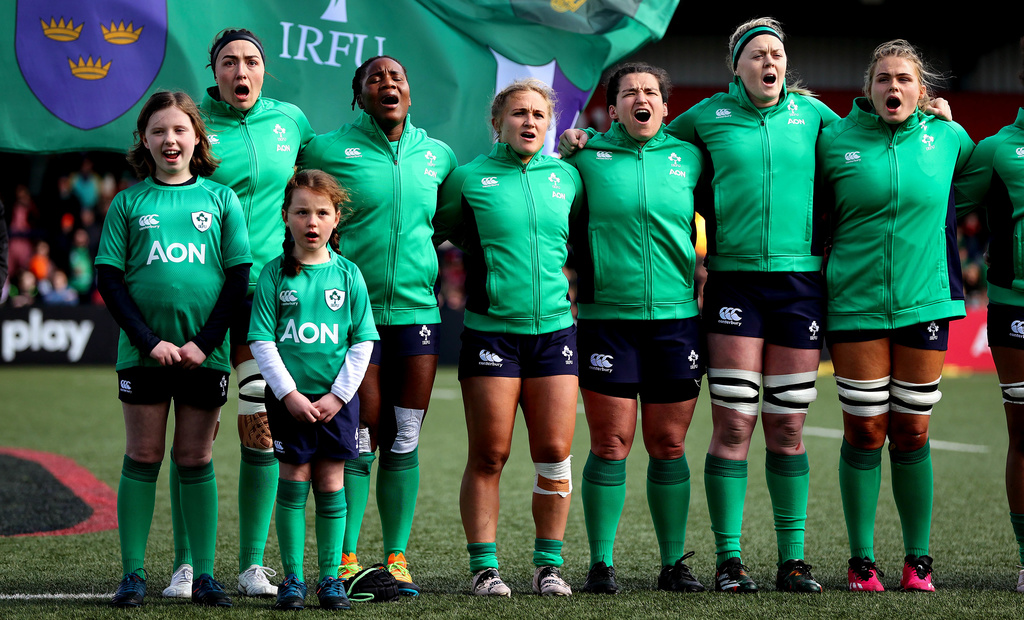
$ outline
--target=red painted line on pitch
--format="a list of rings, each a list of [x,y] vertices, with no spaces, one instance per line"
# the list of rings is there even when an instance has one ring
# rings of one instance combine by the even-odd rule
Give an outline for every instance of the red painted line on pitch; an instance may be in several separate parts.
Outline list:
[[[89,533],[113,529],[117,529],[116,493],[105,484],[94,477],[92,473],[69,458],[54,454],[18,448],[0,447],[0,453],[37,463],[49,472],[80,499],[93,509],[93,514],[86,520],[72,527],[58,530],[20,534],[12,536],[34,536],[43,535],[50,536]]]

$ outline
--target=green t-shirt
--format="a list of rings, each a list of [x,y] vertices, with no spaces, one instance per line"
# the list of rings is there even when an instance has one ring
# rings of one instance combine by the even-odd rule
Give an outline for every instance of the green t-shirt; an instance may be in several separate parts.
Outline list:
[[[225,280],[225,269],[251,261],[247,232],[237,197],[229,188],[207,179],[197,178],[194,184],[174,186],[157,185],[151,178],[115,195],[105,220],[96,261],[97,265],[108,265],[124,271],[129,294],[139,308],[148,326],[163,340],[182,347],[200,332],[216,303]],[[159,366],[158,362],[133,347],[122,330],[119,340],[117,370],[138,366]],[[226,341],[207,357],[203,366],[229,372],[228,345]]]
[[[268,262],[259,277],[254,297],[248,342],[259,341],[274,342],[288,371],[294,380],[298,391],[307,396],[325,394],[329,391],[342,366],[349,348],[359,342],[379,339],[373,320],[366,286],[360,271],[352,262],[332,252],[330,262],[314,265],[305,265],[297,276],[285,276],[282,271],[283,255]]]

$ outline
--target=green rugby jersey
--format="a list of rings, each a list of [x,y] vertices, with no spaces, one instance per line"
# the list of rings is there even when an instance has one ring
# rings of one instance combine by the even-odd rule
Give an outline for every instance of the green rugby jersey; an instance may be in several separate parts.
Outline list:
[[[822,128],[838,120],[838,116],[817,99],[783,90],[778,104],[761,110],[754,106],[737,76],[726,93],[719,93],[698,103],[672,121],[666,129],[668,134],[696,145],[706,154],[704,171],[697,189],[697,208],[706,221],[709,271],[802,272],[819,270],[822,263],[824,231],[814,207],[815,145]]]
[[[233,189],[240,200],[254,258],[249,281],[249,295],[254,292],[256,280],[264,265],[271,259],[281,253],[285,227],[281,215],[285,186],[293,175],[305,147],[315,135],[302,110],[293,105],[261,96],[252,108],[244,114],[231,106],[213,98],[210,93],[217,90],[213,86],[204,97],[201,106],[206,119],[207,131],[214,153],[222,162],[210,178]]]
[[[820,172],[835,194],[832,213],[832,248],[826,268],[829,330],[894,329],[929,321],[965,316],[952,189],[953,177],[963,170],[975,146],[967,134],[957,123],[940,120],[918,111],[894,129],[874,113],[867,99],[857,98],[849,115],[823,131],[817,147]]]
[[[320,169],[332,174],[349,193],[353,213],[340,230],[339,244],[342,255],[356,263],[366,280],[376,325],[406,325],[440,322],[440,317],[434,287],[438,272],[437,255],[431,239],[439,186],[457,165],[453,151],[444,143],[429,137],[424,130],[414,127],[407,116],[401,139],[396,143],[391,143],[372,117],[363,111],[356,122],[315,138],[304,151],[303,167]]]
[[[295,381],[297,390],[307,396],[327,394],[342,367],[349,348],[359,342],[379,339],[373,320],[365,284],[359,269],[351,262],[332,251],[330,262],[314,265],[305,265],[297,276],[285,276],[282,271],[283,255],[271,260],[260,273],[254,298],[248,340],[274,342],[289,373]]]
[[[615,122],[608,132],[590,138],[585,148],[566,161],[578,169],[586,191],[586,204],[572,227],[572,243],[578,277],[579,319],[653,320],[690,318],[699,313],[692,279],[696,261],[693,192],[701,173],[703,156],[697,147],[667,135],[663,128],[641,147],[619,122]]]
[[[507,143],[497,143],[490,152],[455,170],[442,187],[435,224],[440,236],[449,237],[466,252],[467,296],[464,326],[480,331],[536,335],[564,329],[573,324],[568,295],[568,282],[562,270],[566,260],[569,222],[579,210],[582,200],[582,184],[576,169],[556,158],[537,154],[525,165]]]
[[[237,197],[229,188],[201,177],[193,184],[172,186],[158,185],[150,177],[116,195],[106,217],[95,263],[111,266],[123,271],[130,296],[138,306],[148,326],[163,340],[182,347],[199,333],[216,303],[225,280],[224,269],[251,262],[247,231]],[[119,338],[117,370],[138,366],[159,366],[158,362],[133,347],[122,330]],[[205,359],[203,366],[229,372],[228,345],[226,341]]]
[[[995,303],[1024,306],[1024,108],[1021,108],[1013,124],[1003,127],[998,133],[979,142],[970,159],[964,172],[955,182],[958,210],[962,215],[979,206],[986,207],[990,233],[989,264],[987,275],[989,299]]]

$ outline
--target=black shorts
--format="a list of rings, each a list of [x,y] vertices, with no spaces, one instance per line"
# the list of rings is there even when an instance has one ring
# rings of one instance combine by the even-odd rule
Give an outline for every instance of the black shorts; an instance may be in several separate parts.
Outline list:
[[[201,409],[212,410],[222,407],[227,399],[229,372],[202,367],[192,370],[186,370],[176,366],[158,367],[144,367],[138,366],[118,371],[119,399],[126,404],[153,404],[173,401]]]
[[[577,375],[576,327],[574,326],[546,334],[532,335],[510,334],[478,331],[467,328],[462,332],[458,376],[459,380],[474,376],[532,378],[561,375]]]
[[[1024,308],[1018,306],[999,304],[990,302],[988,306],[987,327],[987,334],[989,346],[1001,346],[1020,350],[1024,350]]]
[[[821,349],[826,313],[826,290],[824,277],[819,272],[768,272],[715,271],[710,273],[703,290],[702,324],[706,333],[760,338],[771,344],[800,349]]]
[[[687,319],[655,320],[579,320],[578,345],[581,362],[580,371],[580,387],[609,396],[624,398],[636,398],[638,394],[644,402],[653,403],[681,402],[696,397],[701,378],[705,372],[704,351],[698,316]]]
[[[229,341],[232,349],[243,346],[248,347],[248,338],[253,302],[253,297],[247,296],[244,301],[237,306],[232,314],[229,331]]]
[[[439,330],[440,324],[419,324],[417,325],[377,326],[379,340],[373,342],[373,347],[369,363],[380,366],[382,358],[399,357],[407,357],[419,355],[438,355],[440,350]]]
[[[895,344],[914,349],[944,351],[948,350],[949,322],[948,318],[924,323],[920,323],[895,329],[859,330],[845,330],[829,331],[826,336],[829,344],[863,342],[888,338],[891,344]]]
[[[357,394],[326,424],[318,422],[312,423],[299,422],[288,411],[285,405],[275,397],[272,390],[268,387],[265,392],[267,416],[273,440],[274,454],[279,461],[297,465],[309,463],[316,459],[350,460],[358,457],[359,400]],[[316,402],[322,395],[309,397],[310,402]]]

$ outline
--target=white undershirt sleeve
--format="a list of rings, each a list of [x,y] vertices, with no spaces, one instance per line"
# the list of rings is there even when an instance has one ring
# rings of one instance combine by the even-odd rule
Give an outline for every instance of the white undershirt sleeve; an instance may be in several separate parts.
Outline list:
[[[350,347],[346,354],[344,362],[331,388],[331,392],[345,403],[350,402],[362,381],[369,363],[373,347],[373,341],[362,341]]]
[[[260,372],[278,400],[282,400],[287,395],[296,389],[296,383],[285,366],[275,343],[271,341],[252,341],[250,345],[250,349],[260,368]]]

